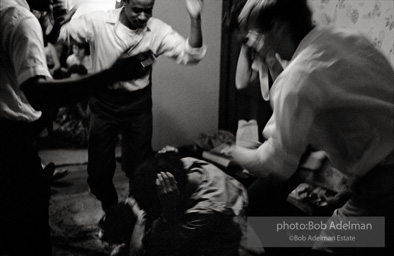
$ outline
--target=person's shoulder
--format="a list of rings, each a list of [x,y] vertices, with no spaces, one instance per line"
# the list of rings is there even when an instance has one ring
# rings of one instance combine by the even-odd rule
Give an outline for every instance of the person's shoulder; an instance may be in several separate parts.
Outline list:
[[[100,20],[104,20],[109,19],[107,18],[113,15],[112,13],[116,10],[106,10],[108,11],[102,10],[92,10],[94,11],[85,8],[81,8],[77,10],[72,19],[72,21],[74,20],[78,20],[79,18],[83,18],[89,20],[97,21]]]
[[[23,7],[19,6],[11,6],[8,10],[4,10],[2,6],[1,21],[1,34],[2,40],[10,40],[12,36],[18,34],[22,36],[27,39],[31,39],[32,40],[37,38],[38,32],[41,32],[41,27],[36,17],[27,9]]]
[[[147,25],[150,30],[153,31],[162,31],[171,29],[171,26],[163,21],[157,18],[151,17],[149,20]]]
[[[15,24],[15,25],[19,24],[18,21],[21,21],[27,19],[35,19],[36,21],[36,18],[31,11],[24,6],[8,1],[2,1],[1,8],[0,7],[1,13],[1,20],[5,22],[9,22],[9,24]]]

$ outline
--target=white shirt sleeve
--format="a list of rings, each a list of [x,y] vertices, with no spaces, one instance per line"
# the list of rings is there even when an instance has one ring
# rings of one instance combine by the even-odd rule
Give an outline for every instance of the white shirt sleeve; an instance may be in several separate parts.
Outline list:
[[[12,62],[14,63],[15,73],[17,77],[18,83],[20,85],[30,78],[37,76],[51,77],[47,67],[46,56],[44,51],[42,30],[36,18],[32,16],[21,21],[18,28],[10,38],[8,47],[11,54]]]
[[[184,65],[191,64],[195,64],[202,60],[206,54],[207,46],[205,45],[199,48],[192,48],[189,44],[188,39],[186,39],[177,32],[170,27],[169,26],[169,31],[164,37],[160,45],[158,52],[159,56],[161,54],[168,57],[174,58],[178,64],[182,64]]]
[[[266,126],[263,132],[267,141],[257,149],[259,159],[257,160],[260,164],[262,169],[277,174],[286,178],[290,177],[297,169],[301,157],[309,144],[309,133],[316,114],[319,108],[319,99],[313,97],[313,90],[308,91],[304,90],[313,87],[313,79],[308,73],[303,76],[295,76],[287,75],[285,80],[282,75],[275,84],[276,87],[272,93],[273,99],[273,114]]]
[[[70,40],[71,38],[75,40],[79,43],[83,43],[91,41],[94,39],[94,26],[93,28],[95,14],[93,15],[83,15],[75,19],[73,19],[67,24],[62,27],[59,36],[59,41],[64,42],[65,42],[70,45]]]

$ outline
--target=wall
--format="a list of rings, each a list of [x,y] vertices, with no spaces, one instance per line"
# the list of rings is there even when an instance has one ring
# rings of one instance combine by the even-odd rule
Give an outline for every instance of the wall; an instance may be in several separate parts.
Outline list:
[[[216,0],[206,0],[204,9],[202,27],[204,40],[208,47],[207,55],[199,65],[195,66],[180,66],[170,59],[163,57],[159,58],[154,68],[153,75],[154,128],[153,143],[154,150],[166,145],[172,145],[177,146],[189,144],[202,132],[213,132],[217,130],[218,122],[219,81],[220,61],[221,29],[221,23],[222,1]],[[153,15],[163,20],[172,25],[175,30],[185,36],[189,34],[190,26],[189,17],[184,4],[184,0],[156,0],[156,3]]]
[[[203,61],[197,66],[178,66],[174,61],[163,56],[157,59],[153,73],[153,114],[154,118],[153,149],[159,149],[166,145],[180,146],[190,144],[202,132],[216,132],[218,126],[219,84],[221,33],[222,0],[204,0],[205,4],[202,23],[204,41],[208,46],[207,54]],[[153,15],[169,24],[182,35],[188,36],[190,29],[190,20],[185,5],[185,0],[156,0]],[[80,8],[75,16],[94,10],[114,8],[115,0],[68,0],[71,2],[80,3]]]
[[[317,23],[324,24],[333,24],[340,27],[347,27],[358,30],[367,36],[373,43],[376,47],[380,49],[391,62],[391,63],[394,68],[394,0],[310,0],[310,4],[314,11],[314,19]]]

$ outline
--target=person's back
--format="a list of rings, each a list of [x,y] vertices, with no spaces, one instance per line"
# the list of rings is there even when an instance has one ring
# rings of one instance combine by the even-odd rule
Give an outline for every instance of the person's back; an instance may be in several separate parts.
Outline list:
[[[193,180],[198,180],[198,185],[194,192],[184,204],[184,212],[178,225],[181,238],[180,255],[224,255],[222,256],[238,255],[243,234],[242,226],[245,220],[243,219],[244,209],[247,204],[247,197],[245,189],[238,181],[226,174],[211,163],[193,158],[181,158],[189,177],[194,176]],[[190,232],[194,228],[201,229],[197,232]]]
[[[313,101],[314,120],[310,127],[309,140],[314,148],[319,148],[327,153],[334,166],[351,175],[362,175],[384,159],[393,149],[393,125],[392,121],[393,111],[393,96],[394,71],[387,59],[372,43],[359,33],[349,30],[326,27],[317,27],[302,41],[295,53],[288,69],[284,70],[283,76],[279,76],[278,81],[273,87],[273,93],[278,100],[295,93],[300,99],[293,108],[301,108]],[[291,86],[287,86],[283,79],[295,82]],[[303,75],[308,74],[308,79]]]
[[[143,250],[147,255],[227,255],[238,255],[244,231],[242,227],[245,223],[244,216],[244,208],[247,204],[247,197],[245,188],[237,181],[210,163],[193,158],[180,158],[174,153],[164,153],[147,160],[138,170],[132,188],[131,194],[136,200],[140,206],[147,214],[147,223],[152,222],[151,227],[144,237]],[[174,184],[164,189],[165,184]]]

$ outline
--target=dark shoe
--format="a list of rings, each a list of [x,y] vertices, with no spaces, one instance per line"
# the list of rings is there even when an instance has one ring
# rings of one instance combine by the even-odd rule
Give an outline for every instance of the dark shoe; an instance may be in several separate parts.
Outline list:
[[[54,163],[50,162],[52,163],[47,164],[43,169],[45,173],[48,184],[51,182],[52,178],[56,168]]]

